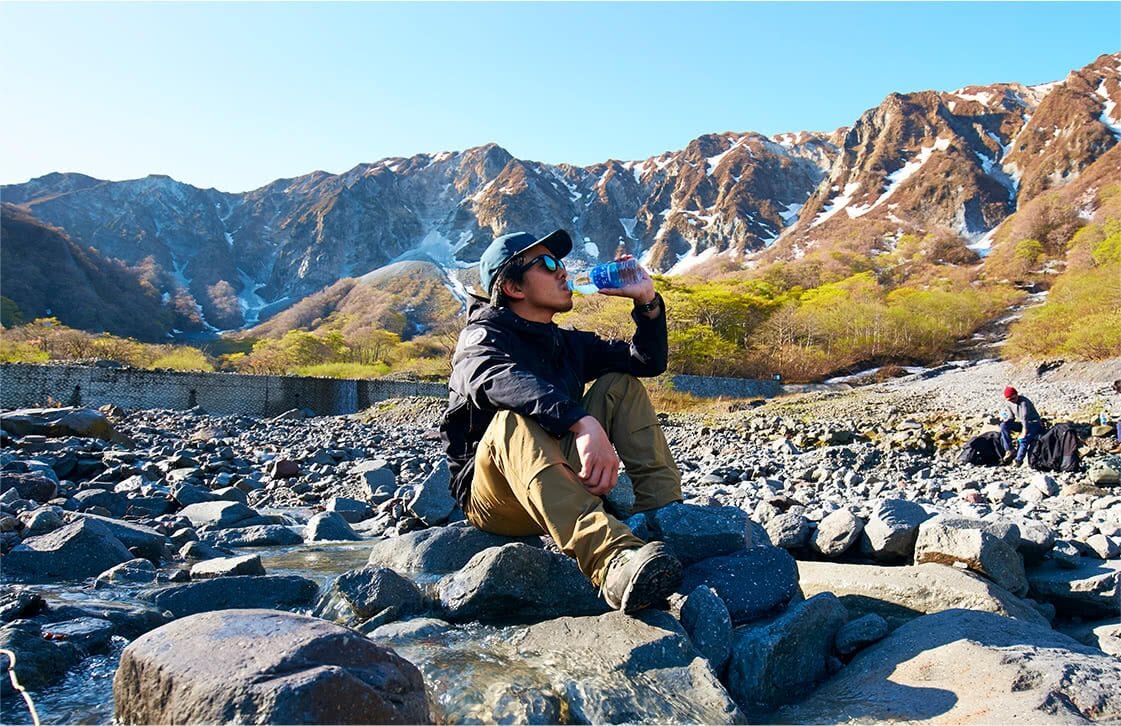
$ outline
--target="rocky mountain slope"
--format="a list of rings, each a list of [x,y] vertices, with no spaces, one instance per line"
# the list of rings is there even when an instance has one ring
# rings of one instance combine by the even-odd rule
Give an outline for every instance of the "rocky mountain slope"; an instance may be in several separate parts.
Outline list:
[[[34,218],[65,231],[74,242],[129,265],[153,268],[158,291],[170,300],[189,300],[206,324],[220,330],[250,326],[341,279],[360,276],[400,260],[431,259],[462,283],[492,236],[509,230],[569,228],[577,242],[577,263],[609,260],[621,246],[659,272],[680,273],[711,260],[738,267],[756,252],[766,252],[755,264],[804,255],[808,249],[858,245],[862,253],[889,247],[903,232],[938,232],[986,250],[994,227],[1043,191],[1065,185],[1116,145],[1121,133],[1120,53],[1101,57],[1059,82],[1031,87],[1010,83],[891,95],[852,124],[831,134],[802,132],[768,137],[753,133],[709,134],[651,159],[574,167],[518,159],[497,145],[361,164],[340,175],[316,172],[240,194],[198,188],[161,176],[111,183],[76,174],[53,174],[0,189],[5,201]],[[43,314],[38,295],[14,298],[28,317]]]
[[[969,242],[973,248],[984,251],[990,247],[990,233],[1008,216],[1045,191],[1065,186],[1112,148],[1121,136],[1121,116],[1116,107],[1121,98],[1121,53],[1101,57],[1061,81],[1030,87],[1014,84],[971,86],[948,93],[930,91],[891,95],[877,107],[862,115],[839,143],[839,150],[827,177],[806,202],[795,225],[788,229],[772,254],[774,258],[797,257],[826,239],[860,239],[871,248],[887,249],[904,232],[948,231]]]

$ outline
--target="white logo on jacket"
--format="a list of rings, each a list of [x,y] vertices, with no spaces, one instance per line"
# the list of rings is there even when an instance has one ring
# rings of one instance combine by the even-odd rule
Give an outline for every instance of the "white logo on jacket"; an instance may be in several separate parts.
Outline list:
[[[462,348],[478,345],[486,338],[486,330],[480,327],[467,328],[461,333],[459,345]]]

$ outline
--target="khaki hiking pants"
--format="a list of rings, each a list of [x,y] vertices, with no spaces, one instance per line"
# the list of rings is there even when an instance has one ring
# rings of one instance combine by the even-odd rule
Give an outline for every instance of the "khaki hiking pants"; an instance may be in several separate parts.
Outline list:
[[[565,554],[575,558],[582,572],[600,587],[610,558],[620,550],[644,545],[627,526],[606,512],[601,498],[588,492],[576,476],[580,466],[573,433],[556,439],[529,418],[510,411],[500,411],[489,425],[478,446],[469,501],[465,513],[469,521],[482,530],[505,536],[550,535]],[[627,374],[609,373],[596,380],[583,397],[583,407],[602,424],[635,486],[635,512],[648,511],[682,499],[679,473],[646,391],[637,379]]]

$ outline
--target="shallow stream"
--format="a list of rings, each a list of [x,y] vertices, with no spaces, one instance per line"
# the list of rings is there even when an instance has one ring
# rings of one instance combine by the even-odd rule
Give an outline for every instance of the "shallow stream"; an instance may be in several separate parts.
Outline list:
[[[530,658],[513,647],[521,628],[472,625],[455,627],[438,633],[383,641],[421,670],[428,687],[433,718],[439,723],[534,722],[565,722],[567,718],[564,694],[571,678],[562,663],[552,653]],[[127,640],[114,636],[110,652],[87,657],[58,684],[31,694],[42,724],[95,724],[113,721],[112,680]],[[325,589],[338,574],[366,565],[371,542],[242,549],[238,553],[258,553],[268,574],[298,575],[317,580]],[[98,601],[137,602],[128,590],[96,590],[71,586],[36,586],[50,603],[89,604]],[[0,706],[0,724],[32,724],[25,702],[17,695],[5,698]],[[657,683],[620,683],[616,685],[640,697],[645,690],[651,702],[675,697],[661,693],[662,699],[652,698]],[[431,588],[435,578],[417,584]]]

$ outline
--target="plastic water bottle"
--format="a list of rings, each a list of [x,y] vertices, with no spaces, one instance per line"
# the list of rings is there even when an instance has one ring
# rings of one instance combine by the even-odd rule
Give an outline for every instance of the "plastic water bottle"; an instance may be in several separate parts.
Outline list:
[[[1104,426],[1109,424],[1109,416],[1104,408],[1100,411],[1099,418],[1099,424]]]
[[[570,290],[587,295],[593,294],[603,289],[617,289],[639,281],[640,277],[638,260],[632,258],[626,260],[614,261],[596,266],[589,271],[578,274],[568,279],[568,286]]]

